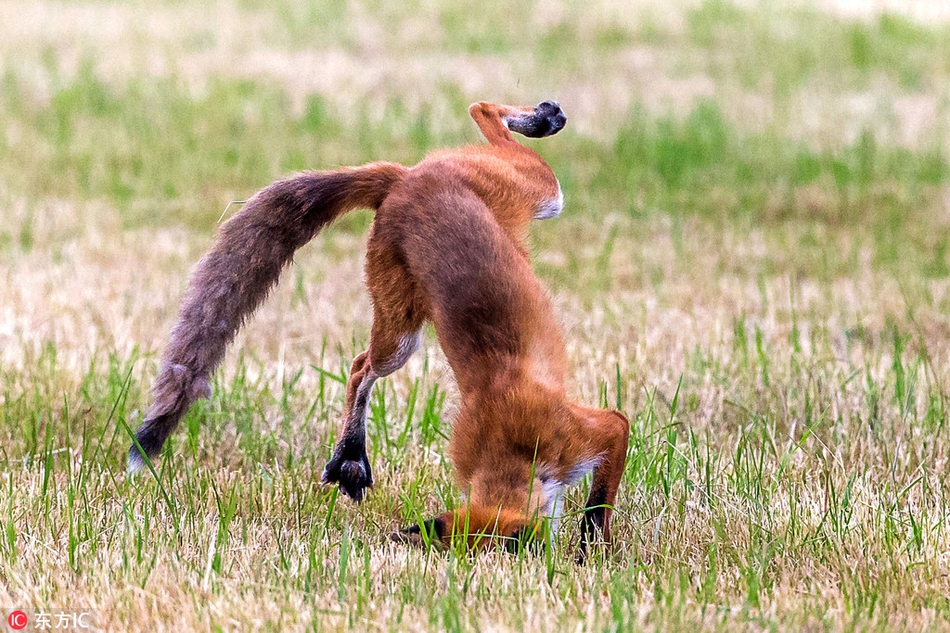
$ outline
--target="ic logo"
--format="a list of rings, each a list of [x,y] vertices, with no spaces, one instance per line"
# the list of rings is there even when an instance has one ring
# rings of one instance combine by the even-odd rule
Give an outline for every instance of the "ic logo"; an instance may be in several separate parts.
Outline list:
[[[11,628],[15,630],[22,630],[28,625],[28,617],[23,611],[17,610],[10,613],[8,617],[8,623]]]

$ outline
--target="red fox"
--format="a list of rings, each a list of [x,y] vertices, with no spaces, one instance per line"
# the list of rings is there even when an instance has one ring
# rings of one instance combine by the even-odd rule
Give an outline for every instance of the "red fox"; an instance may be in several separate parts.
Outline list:
[[[153,388],[154,399],[129,451],[129,469],[135,471],[156,455],[193,401],[210,396],[209,378],[239,328],[266,296],[295,252],[338,216],[356,207],[376,210],[367,245],[366,278],[374,310],[369,348],[352,361],[341,434],[321,478],[359,503],[374,480],[367,455],[365,426],[368,402],[374,382],[402,367],[419,346],[422,326],[431,321],[458,383],[462,401],[449,447],[460,485],[468,496],[465,506],[395,534],[396,540],[450,543],[463,533],[482,543],[537,534],[541,516],[559,516],[564,489],[593,470],[593,479],[582,523],[579,557],[582,561],[592,538],[608,541],[611,512],[625,466],[629,425],[621,412],[586,408],[569,402],[565,393],[566,349],[551,306],[530,265],[525,236],[530,220],[556,217],[564,207],[560,185],[548,164],[535,152],[514,140],[511,131],[529,137],[553,136],[565,126],[566,118],[557,102],[545,101],[533,107],[516,107],[479,102],[468,109],[488,143],[432,153],[412,168],[384,161],[335,171],[305,172],[267,186],[248,201],[243,210],[222,226],[217,242],[196,267]]]

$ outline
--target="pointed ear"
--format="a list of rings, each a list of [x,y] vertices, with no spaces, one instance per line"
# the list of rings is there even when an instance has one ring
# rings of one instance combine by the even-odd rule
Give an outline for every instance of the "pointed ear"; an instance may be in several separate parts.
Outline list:
[[[421,547],[434,546],[438,548],[444,547],[445,543],[444,539],[447,533],[446,522],[442,516],[426,521],[421,525],[412,525],[407,528],[394,532],[389,539],[395,542],[405,543],[415,547]]]

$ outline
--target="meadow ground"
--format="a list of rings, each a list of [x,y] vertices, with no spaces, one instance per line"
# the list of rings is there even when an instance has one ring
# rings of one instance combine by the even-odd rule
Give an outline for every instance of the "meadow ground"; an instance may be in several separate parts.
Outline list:
[[[128,3],[0,0],[0,608],[94,610],[102,630],[661,630],[950,629],[950,428],[950,17],[939,2],[809,4],[627,1],[487,3],[476,0],[328,2],[190,0]],[[377,486],[359,508],[318,483],[337,430],[349,361],[368,341],[370,309],[360,275],[368,213],[350,215],[299,253],[284,281],[232,348],[208,403],[193,408],[153,476],[126,480],[123,459],[192,265],[207,248],[225,205],[294,170],[389,159],[412,163],[434,147],[478,141],[464,108],[476,99],[523,103],[558,98],[571,120],[560,136],[531,143],[555,168],[567,197],[564,215],[533,227],[535,261],[566,332],[576,399],[620,407],[632,420],[630,455],[617,507],[614,546],[583,568],[571,564],[577,516],[563,522],[558,545],[537,556],[410,551],[385,539],[393,529],[451,506],[461,498],[445,456],[456,400],[452,377],[431,333],[406,368],[377,384],[369,427]],[[585,482],[569,498],[569,514],[583,502]]]

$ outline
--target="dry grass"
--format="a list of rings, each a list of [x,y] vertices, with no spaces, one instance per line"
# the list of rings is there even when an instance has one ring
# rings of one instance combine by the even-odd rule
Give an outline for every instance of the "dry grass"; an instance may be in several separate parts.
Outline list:
[[[483,3],[331,3],[309,12],[295,4],[195,2],[168,3],[0,2],[0,130],[0,524],[0,608],[95,608],[103,630],[317,630],[946,629],[950,624],[947,395],[950,391],[950,221],[947,27],[871,17],[852,23],[812,9],[685,2],[668,11],[647,2],[557,3],[479,9]],[[368,339],[370,308],[360,283],[366,214],[349,219],[301,251],[291,272],[232,348],[209,404],[195,408],[172,443],[156,479],[125,480],[126,423],[135,427],[190,268],[207,246],[221,208],[288,170],[383,158],[413,161],[431,147],[475,140],[460,105],[479,97],[523,101],[558,96],[572,120],[564,134],[535,145],[554,165],[569,197],[565,216],[535,227],[536,262],[565,328],[577,399],[621,406],[633,420],[631,450],[618,509],[615,547],[584,569],[570,564],[575,520],[564,521],[558,546],[537,557],[408,551],[385,540],[389,531],[458,499],[445,453],[455,399],[451,375],[431,333],[405,369],[378,384],[370,428],[377,487],[359,508],[317,484],[342,408],[340,377]],[[864,58],[865,37],[880,57]],[[754,57],[764,41],[776,55]]]

